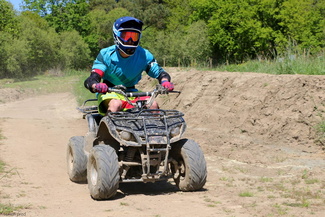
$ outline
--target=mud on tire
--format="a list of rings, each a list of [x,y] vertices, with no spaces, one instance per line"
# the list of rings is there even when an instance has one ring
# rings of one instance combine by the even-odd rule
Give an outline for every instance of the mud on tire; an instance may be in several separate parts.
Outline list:
[[[206,163],[203,153],[199,145],[195,141],[188,139],[183,139],[172,145],[171,155],[177,162],[179,166],[175,166],[172,162],[171,169],[173,174],[174,180],[176,184],[181,191],[193,191],[201,189],[205,185],[207,176],[207,172]]]
[[[100,200],[108,199],[113,197],[116,193],[119,186],[119,180],[120,178],[119,173],[119,169],[118,158],[115,149],[108,145],[102,145],[102,144],[93,147],[90,152],[87,167],[87,173],[88,187],[91,195],[93,199]]]
[[[84,152],[84,137],[82,136],[75,136],[70,138],[67,148],[67,157],[66,155],[67,163],[67,168],[69,177],[71,181],[79,183],[82,182],[86,182],[87,180],[87,157]]]

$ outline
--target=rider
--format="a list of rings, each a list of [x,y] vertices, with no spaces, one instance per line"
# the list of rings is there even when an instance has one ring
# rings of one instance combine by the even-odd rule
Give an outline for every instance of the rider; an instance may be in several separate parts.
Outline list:
[[[115,45],[102,49],[94,62],[90,76],[84,82],[85,87],[93,93],[97,92],[98,93],[99,112],[103,114],[107,112],[114,112],[133,107],[115,93],[107,93],[109,87],[113,87],[117,85],[122,85],[126,87],[126,92],[132,92],[139,91],[134,87],[141,79],[142,72],[145,71],[150,77],[158,79],[158,82],[164,87],[170,91],[174,90],[174,86],[171,82],[171,77],[163,68],[159,66],[154,57],[147,49],[142,48],[139,44],[142,30],[143,22],[137,18],[131,17],[122,17],[117,19],[113,25],[113,34]],[[158,105],[155,101],[150,108],[153,109],[159,109]],[[146,99],[149,97],[141,97],[140,100]],[[137,99],[132,100],[134,103]],[[102,78],[104,82],[100,82]]]

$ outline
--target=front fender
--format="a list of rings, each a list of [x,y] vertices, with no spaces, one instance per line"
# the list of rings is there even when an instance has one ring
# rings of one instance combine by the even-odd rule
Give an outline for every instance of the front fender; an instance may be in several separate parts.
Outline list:
[[[114,147],[119,147],[120,143],[117,140],[118,138],[116,134],[116,131],[112,130],[110,130],[109,121],[108,117],[103,117],[99,124],[97,134],[97,144],[101,142],[104,142],[104,144],[107,144]]]

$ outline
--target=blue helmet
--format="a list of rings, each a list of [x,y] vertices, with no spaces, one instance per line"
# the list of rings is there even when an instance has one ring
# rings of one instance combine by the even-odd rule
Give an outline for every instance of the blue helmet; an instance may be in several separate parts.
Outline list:
[[[122,17],[116,20],[115,21],[113,25],[113,35],[115,44],[119,50],[120,50],[124,53],[129,56],[133,55],[137,47],[138,47],[141,36],[143,22],[137,18],[125,16],[127,17]]]

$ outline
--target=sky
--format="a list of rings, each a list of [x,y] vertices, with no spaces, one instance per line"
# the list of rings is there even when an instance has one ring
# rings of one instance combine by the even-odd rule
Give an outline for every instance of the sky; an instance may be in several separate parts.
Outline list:
[[[22,0],[6,0],[13,4],[15,10],[20,10],[19,7],[19,6],[22,2]]]

